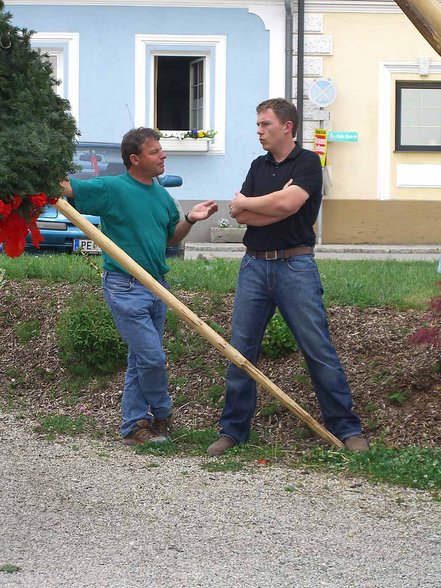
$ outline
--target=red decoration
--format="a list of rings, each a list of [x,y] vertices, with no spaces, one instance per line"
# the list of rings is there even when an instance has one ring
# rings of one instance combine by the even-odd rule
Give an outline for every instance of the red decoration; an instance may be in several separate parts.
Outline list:
[[[0,244],[3,243],[5,253],[12,258],[20,256],[24,250],[28,233],[31,231],[32,243],[37,249],[43,239],[37,225],[37,219],[41,213],[44,206],[48,204],[53,204],[58,200],[55,198],[48,198],[45,193],[40,193],[22,197],[18,195],[12,195],[6,202],[0,198]]]

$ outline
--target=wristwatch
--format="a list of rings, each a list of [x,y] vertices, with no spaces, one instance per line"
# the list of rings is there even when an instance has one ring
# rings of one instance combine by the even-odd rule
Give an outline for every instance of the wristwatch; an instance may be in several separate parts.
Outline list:
[[[185,213],[184,218],[185,220],[188,224],[193,225],[197,222],[197,220],[191,221],[188,215],[188,213]]]

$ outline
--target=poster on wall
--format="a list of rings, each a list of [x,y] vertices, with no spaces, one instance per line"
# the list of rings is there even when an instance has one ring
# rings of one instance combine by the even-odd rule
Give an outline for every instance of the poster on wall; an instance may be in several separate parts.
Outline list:
[[[314,138],[314,152],[318,154],[320,158],[322,167],[325,167],[326,163],[327,145],[327,129],[315,129]]]

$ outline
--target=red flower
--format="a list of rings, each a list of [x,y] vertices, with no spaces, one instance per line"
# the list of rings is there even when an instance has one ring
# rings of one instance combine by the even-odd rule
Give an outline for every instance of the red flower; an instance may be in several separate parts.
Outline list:
[[[51,205],[55,205],[58,200],[58,198],[48,198],[48,203]]]
[[[48,201],[47,195],[44,193],[40,193],[38,194],[34,194],[29,197],[33,205],[37,207],[42,207],[46,205]]]
[[[3,202],[5,201],[0,200],[0,215],[1,215],[5,218],[9,215],[10,215],[12,208],[11,209],[11,204],[7,203]]]
[[[44,193],[40,193],[25,197],[31,202],[33,206],[30,211],[26,205],[24,215],[27,220],[18,212],[23,204],[23,198],[16,194],[11,197],[8,203],[0,200],[0,243],[4,243],[4,251],[10,257],[17,257],[21,255],[25,248],[27,235],[30,230],[33,245],[38,248],[43,239],[37,225],[37,219],[41,211],[40,209],[48,203],[48,196]],[[56,198],[51,200],[56,203]]]
[[[12,208],[12,210],[15,210],[19,208],[22,203],[22,199],[19,195],[15,194],[17,195],[13,195],[10,204]]]

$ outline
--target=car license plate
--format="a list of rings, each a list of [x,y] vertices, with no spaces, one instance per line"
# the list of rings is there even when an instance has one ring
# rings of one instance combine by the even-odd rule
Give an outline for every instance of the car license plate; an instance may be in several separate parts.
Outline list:
[[[74,239],[73,244],[73,251],[78,251],[80,248],[82,252],[90,254],[100,254],[102,249],[91,240],[87,239]]]

